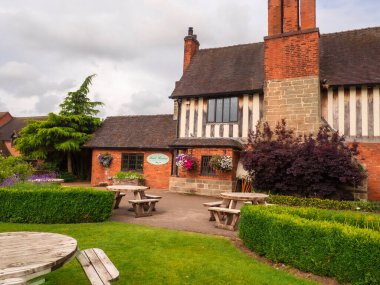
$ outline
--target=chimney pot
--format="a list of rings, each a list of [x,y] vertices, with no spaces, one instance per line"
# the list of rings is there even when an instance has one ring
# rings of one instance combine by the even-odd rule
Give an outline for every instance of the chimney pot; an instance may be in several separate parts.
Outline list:
[[[188,30],[188,35],[191,36],[193,35],[193,27],[189,27]]]

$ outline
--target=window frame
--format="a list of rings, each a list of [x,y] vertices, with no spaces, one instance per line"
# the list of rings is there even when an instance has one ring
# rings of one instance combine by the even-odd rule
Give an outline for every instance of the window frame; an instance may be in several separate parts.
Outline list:
[[[121,171],[135,171],[133,172],[143,173],[144,171],[144,153],[122,153],[121,162]],[[135,168],[131,168],[130,161],[130,157],[132,157],[133,155],[136,159],[135,166]],[[124,167],[125,157],[128,157],[127,167],[125,169]],[[141,169],[137,169],[139,157],[141,160]]]
[[[209,162],[212,157],[213,156],[207,155],[203,155],[202,154],[201,159],[200,176],[216,176],[216,171],[209,166]],[[207,165],[206,170],[204,167],[204,159],[207,159]]]
[[[207,100],[207,123],[209,124],[213,123],[214,124],[218,124],[237,123],[238,121],[239,102],[237,96],[232,96],[234,97],[215,98],[211,98]],[[231,120],[231,108],[232,110],[231,100],[232,98],[236,98],[237,102],[236,109],[236,120]],[[218,103],[217,105],[218,100],[222,100],[221,109],[220,111],[221,115],[221,121],[217,121],[218,107],[217,109]],[[228,99],[228,122],[227,120],[225,121],[224,119],[225,103]],[[210,121],[210,106],[209,101],[211,100],[215,101],[214,102],[213,107],[212,113],[213,111],[213,119],[214,120]]]

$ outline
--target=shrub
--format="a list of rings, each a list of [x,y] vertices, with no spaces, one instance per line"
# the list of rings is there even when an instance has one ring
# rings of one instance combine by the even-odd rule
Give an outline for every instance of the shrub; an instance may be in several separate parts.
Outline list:
[[[340,189],[342,185],[356,186],[361,185],[366,176],[363,169],[354,157],[357,153],[357,144],[353,144],[351,148],[344,143],[344,138],[336,132],[332,132],[325,126],[321,127],[316,137],[312,136],[296,137],[293,131],[286,128],[286,122],[282,120],[273,133],[268,123],[258,124],[255,133],[250,133],[247,149],[243,154],[243,165],[253,178],[254,188],[282,194],[299,196],[353,200],[352,193]]]
[[[58,185],[50,184],[40,184],[20,183],[13,186],[0,188],[0,222],[6,222],[29,223],[47,223],[51,224],[58,223],[70,223],[99,222],[107,220],[111,215],[113,200],[113,193],[103,190],[96,190],[89,188],[65,188]]]
[[[32,168],[31,164],[30,164],[19,157],[15,157],[11,156],[7,157],[0,155],[0,184],[2,184],[7,178],[13,180],[22,180],[22,181],[26,180],[28,176],[32,173]]]
[[[334,276],[341,282],[350,282],[354,284],[380,284],[380,272],[378,266],[378,262],[380,254],[380,233],[374,230],[352,226],[345,222],[327,221],[328,217],[323,214],[316,214],[321,218],[315,219],[309,219],[315,209],[292,209],[275,206],[271,207],[247,206],[241,210],[241,218],[239,228],[240,236],[248,248],[277,262],[283,262],[304,270],[320,275]],[[338,216],[329,211],[334,217]],[[301,214],[302,210],[306,213]],[[294,210],[298,211],[297,215]]]
[[[268,202],[273,204],[282,205],[292,206],[309,207],[314,207],[323,209],[342,210],[362,211],[373,212],[380,212],[380,202],[355,201],[341,201],[325,199],[313,198],[304,198],[291,196],[275,195],[270,195]]]
[[[77,177],[71,173],[67,172],[61,172],[59,176],[59,178],[64,179],[64,182],[72,182],[77,180]]]
[[[124,172],[120,171],[115,174],[114,178],[121,179],[135,179],[142,180],[144,179],[144,175],[136,172]]]

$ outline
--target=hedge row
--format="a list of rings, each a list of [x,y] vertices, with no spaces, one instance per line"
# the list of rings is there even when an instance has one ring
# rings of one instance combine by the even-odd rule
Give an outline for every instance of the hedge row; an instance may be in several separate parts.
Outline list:
[[[113,200],[113,193],[102,190],[96,190],[89,188],[64,188],[60,186],[50,184],[46,185],[40,184],[35,185],[27,183],[19,184],[9,187],[0,188],[0,222],[30,223],[46,223],[50,224],[59,223],[72,223],[99,222],[107,220],[111,215]]]
[[[362,211],[373,212],[380,212],[380,202],[353,201],[341,201],[325,199],[313,198],[303,198],[291,196],[275,195],[270,195],[268,202],[279,205],[295,206],[306,207],[314,207],[323,209],[344,210]]]
[[[288,214],[300,217],[308,220],[321,221],[325,221],[334,222],[359,228],[368,229],[380,232],[380,215],[376,214],[371,214],[358,212],[346,211],[336,211],[313,208],[307,208],[297,207],[293,208],[285,207],[272,207],[266,210],[269,212],[272,212],[278,214]]]
[[[350,282],[354,284],[380,284],[380,272],[378,263],[380,259],[380,232],[369,229],[364,229],[336,222],[319,220],[310,220],[297,215],[290,209],[278,206],[267,207],[247,206],[241,210],[241,218],[239,228],[240,237],[248,248],[277,262],[283,262],[306,271],[321,275],[335,277],[341,282]],[[305,213],[309,209],[302,209]]]

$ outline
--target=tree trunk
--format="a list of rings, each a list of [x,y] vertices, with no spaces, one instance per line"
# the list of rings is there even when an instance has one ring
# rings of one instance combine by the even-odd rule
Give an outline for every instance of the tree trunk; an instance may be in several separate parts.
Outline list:
[[[67,155],[67,169],[68,173],[72,173],[71,174],[73,173],[72,164],[72,157],[70,152],[68,152]]]

